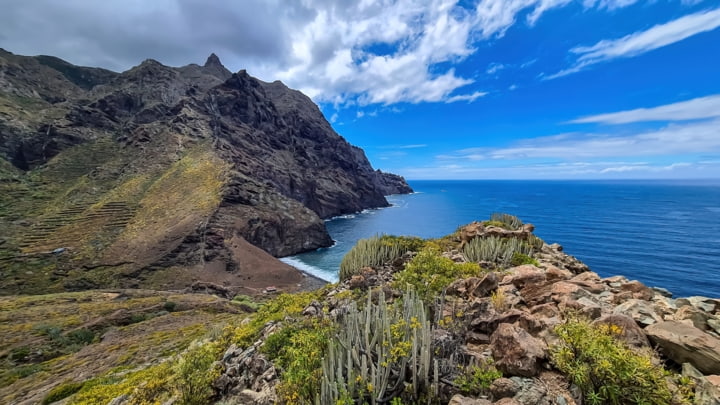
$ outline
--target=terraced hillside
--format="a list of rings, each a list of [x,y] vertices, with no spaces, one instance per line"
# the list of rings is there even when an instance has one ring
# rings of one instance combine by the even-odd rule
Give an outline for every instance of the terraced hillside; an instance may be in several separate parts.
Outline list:
[[[185,288],[198,281],[224,284],[236,291],[274,286],[292,289],[305,280],[296,270],[270,258],[314,249],[332,244],[322,218],[388,204],[383,195],[410,191],[403,179],[372,170],[362,151],[350,145],[334,131],[311,100],[279,82],[264,83],[241,71],[232,75],[213,54],[203,66],[168,67],[150,59],[124,73],[75,66],[53,57],[24,57],[0,50],[0,278],[0,294],[39,293],[109,287]]]

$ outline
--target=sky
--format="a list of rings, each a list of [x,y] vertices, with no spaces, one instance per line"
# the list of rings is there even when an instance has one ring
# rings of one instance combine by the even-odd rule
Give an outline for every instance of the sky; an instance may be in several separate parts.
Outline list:
[[[214,52],[231,71],[243,70],[265,81],[280,80],[313,98],[338,133],[364,150],[374,167],[416,179],[720,179],[720,2],[716,0],[313,0],[153,0],[33,0],[1,0],[0,47],[20,55],[55,55],[75,64],[123,71],[151,58],[173,67],[202,62]]]

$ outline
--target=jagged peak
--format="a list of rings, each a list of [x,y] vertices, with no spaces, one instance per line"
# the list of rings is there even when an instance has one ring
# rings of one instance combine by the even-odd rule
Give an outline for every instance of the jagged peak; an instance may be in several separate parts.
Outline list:
[[[204,65],[204,67],[209,67],[213,66],[224,67],[221,62],[219,58],[215,53],[211,53],[208,57]]]

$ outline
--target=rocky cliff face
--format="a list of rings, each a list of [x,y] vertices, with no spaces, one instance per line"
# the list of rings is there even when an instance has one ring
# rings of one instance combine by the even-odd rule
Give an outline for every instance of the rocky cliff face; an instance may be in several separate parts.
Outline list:
[[[47,270],[42,284],[65,285],[98,286],[107,284],[102,277],[74,274],[77,268],[88,268],[129,275],[133,283],[149,269],[162,272],[175,267],[240,271],[238,257],[243,255],[228,242],[239,236],[275,256],[288,255],[332,244],[322,219],[371,207],[388,206],[384,194],[412,192],[401,177],[373,170],[363,152],[336,134],[312,100],[279,82],[265,83],[242,71],[232,74],[213,53],[203,66],[168,67],[150,59],[123,73],[75,66],[51,56],[26,57],[0,51],[0,227],[7,229],[0,244],[0,262],[9,263],[6,277],[16,280],[15,285],[38,285],[40,275],[31,281],[19,274],[32,260]],[[58,257],[43,254],[64,247],[64,253]]]

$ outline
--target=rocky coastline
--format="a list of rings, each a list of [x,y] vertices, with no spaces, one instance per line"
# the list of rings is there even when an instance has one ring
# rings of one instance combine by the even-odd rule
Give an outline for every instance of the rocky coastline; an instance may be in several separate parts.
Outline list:
[[[513,404],[587,404],[593,402],[568,373],[560,370],[554,354],[559,346],[558,327],[576,319],[584,319],[591,327],[603,328],[617,342],[631,352],[648,354],[656,366],[666,368],[669,396],[654,403],[672,403],[717,404],[720,399],[720,299],[704,297],[673,298],[666,289],[649,287],[622,276],[602,278],[577,259],[565,253],[560,245],[544,243],[533,255],[533,263],[504,267],[480,276],[459,278],[451,282],[429,306],[436,320],[430,329],[431,349],[437,353],[435,367],[451,357],[463,367],[472,364],[491,364],[499,373],[481,390],[472,393],[462,392],[457,382],[457,370],[442,371],[435,392],[437,403],[458,405]],[[232,403],[267,404],[284,401],[282,391],[285,370],[271,359],[276,355],[263,349],[272,336],[295,322],[290,318],[263,324],[257,339],[247,346],[233,344],[222,356],[223,373],[214,383],[216,393]],[[372,300],[383,299],[389,303],[402,301],[406,294],[396,281],[420,253],[409,251],[393,261],[380,265],[366,266],[340,283],[324,290],[296,316],[303,322],[339,321],[354,307],[353,301],[370,294]],[[505,231],[491,225],[478,233],[476,222],[463,228],[449,239],[453,242],[440,255],[458,264],[467,263],[467,257],[456,247],[472,233],[472,238],[494,235],[532,235],[525,226],[522,231]],[[602,403],[613,403],[607,398]]]

